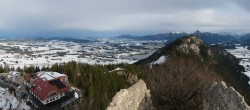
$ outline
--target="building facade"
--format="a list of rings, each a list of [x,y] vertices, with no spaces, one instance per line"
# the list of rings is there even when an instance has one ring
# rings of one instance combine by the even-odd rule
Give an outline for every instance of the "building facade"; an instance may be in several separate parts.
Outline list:
[[[31,104],[36,108],[40,108],[39,109],[43,108],[47,109],[51,108],[56,109],[62,108],[62,103],[64,106],[68,106],[77,103],[79,100],[81,95],[80,94],[79,90],[73,89],[67,85],[68,79],[67,75],[62,74],[57,72],[42,72],[44,71],[33,74],[26,74],[24,78],[24,83],[27,87],[29,91],[32,96],[30,99]],[[78,94],[76,95],[71,95],[73,94]]]

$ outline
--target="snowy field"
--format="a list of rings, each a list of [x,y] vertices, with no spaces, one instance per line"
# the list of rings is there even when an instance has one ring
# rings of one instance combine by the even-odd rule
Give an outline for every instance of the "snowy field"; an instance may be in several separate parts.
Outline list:
[[[7,65],[10,67],[18,68],[18,67],[22,68],[25,66],[39,66],[40,68],[43,66],[50,66],[56,63],[65,63],[71,61],[75,61],[80,63],[95,64],[108,64],[127,63],[131,64],[141,59],[140,58],[136,58],[132,56],[148,55],[165,44],[163,41],[136,41],[116,39],[98,39],[93,42],[89,43],[78,43],[67,41],[49,40],[51,41],[33,41],[35,40],[29,41],[0,41],[0,65],[4,66]]]
[[[246,72],[242,72],[245,74],[250,78],[250,50],[247,49],[247,46],[244,47],[238,44],[237,46],[236,44],[236,49],[227,49],[228,52],[232,54],[237,58],[241,59],[240,64],[240,65],[244,66]],[[250,85],[250,80],[249,83]]]

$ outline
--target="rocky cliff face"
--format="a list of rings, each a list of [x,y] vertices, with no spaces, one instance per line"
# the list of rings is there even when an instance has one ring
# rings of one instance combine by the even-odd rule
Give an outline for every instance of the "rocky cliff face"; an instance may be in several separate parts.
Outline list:
[[[194,36],[191,36],[191,37],[184,39],[183,39],[182,43],[177,49],[182,51],[183,52],[187,54],[191,51],[190,50],[196,53],[197,54],[201,53],[200,52],[200,48],[198,47],[204,43],[201,41],[201,40]]]
[[[145,82],[143,80],[139,80],[139,81],[127,89],[123,89],[118,92],[113,98],[112,102],[110,104],[107,108],[107,110],[151,110],[153,109],[152,102],[150,97],[151,97],[149,89],[147,89]]]
[[[245,101],[243,96],[240,95],[235,89],[231,87],[227,87],[227,85],[223,82],[219,82],[221,83],[214,83],[210,89],[204,94],[203,106],[204,110],[250,110],[250,108]]]

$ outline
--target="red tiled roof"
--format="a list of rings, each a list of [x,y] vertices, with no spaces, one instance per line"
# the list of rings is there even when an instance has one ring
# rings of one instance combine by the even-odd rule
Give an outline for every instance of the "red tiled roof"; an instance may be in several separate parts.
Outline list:
[[[49,81],[44,80],[40,78],[36,78],[35,80],[34,78],[33,84],[34,82],[34,87],[33,85],[30,89],[40,100],[44,100],[51,92],[56,91],[60,93],[68,91],[69,87],[67,86],[66,86],[63,88],[59,89],[57,86],[50,83],[49,82]]]
[[[64,88],[58,90],[59,93],[62,93],[68,91],[69,87],[68,86]]]
[[[36,74],[25,74],[24,79],[26,81],[30,81],[30,79],[35,79],[37,77]]]

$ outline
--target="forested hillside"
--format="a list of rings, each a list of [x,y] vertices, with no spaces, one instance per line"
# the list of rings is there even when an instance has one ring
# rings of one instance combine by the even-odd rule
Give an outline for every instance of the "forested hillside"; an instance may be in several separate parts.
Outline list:
[[[106,109],[107,105],[111,102],[114,95],[121,89],[127,88],[133,84],[128,81],[129,76],[127,76],[133,74],[135,75],[142,76],[142,74],[141,69],[133,65],[124,64],[114,65],[93,65],[77,63],[73,61],[71,62],[60,64],[55,64],[51,67],[46,67],[44,66],[43,68],[39,69],[39,67],[29,66],[31,67],[26,67],[23,69],[18,68],[17,70],[21,72],[23,74],[31,74],[35,73],[39,71],[54,71],[68,75],[69,83],[70,81],[71,85],[81,89],[82,93],[81,105],[81,109],[88,110],[102,110]],[[121,72],[124,74],[117,74],[117,72],[113,72],[111,71],[119,67],[124,69]],[[6,72],[11,70],[15,70],[12,68],[13,69],[6,67],[7,68],[0,67],[0,71],[2,72]]]

